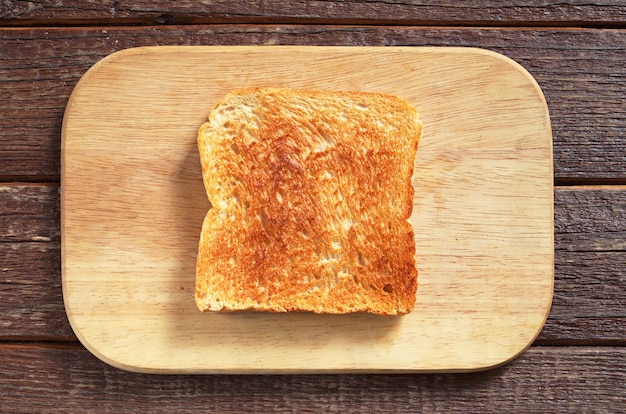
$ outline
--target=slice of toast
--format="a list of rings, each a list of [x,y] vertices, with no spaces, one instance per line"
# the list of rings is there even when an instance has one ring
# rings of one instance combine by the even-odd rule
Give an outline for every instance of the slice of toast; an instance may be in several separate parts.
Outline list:
[[[216,105],[199,131],[198,140],[204,183],[212,207],[207,214],[202,227],[196,270],[196,304],[201,311],[253,310],[278,312],[301,311],[332,313],[368,312],[385,315],[406,314],[414,308],[417,286],[414,231],[409,221],[413,204],[412,173],[422,126],[415,108],[397,97],[371,93],[339,93],[257,88],[238,90],[228,95]]]

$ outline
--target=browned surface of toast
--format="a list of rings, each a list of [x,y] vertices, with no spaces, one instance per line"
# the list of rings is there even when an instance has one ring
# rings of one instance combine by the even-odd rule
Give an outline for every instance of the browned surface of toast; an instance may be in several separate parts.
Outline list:
[[[199,131],[198,140],[205,188],[212,205],[203,223],[196,269],[196,303],[201,311],[251,310],[280,312],[307,311],[319,313],[369,312],[386,315],[405,314],[414,308],[417,286],[414,231],[409,221],[413,204],[412,173],[422,126],[415,108],[397,97],[370,93],[338,93],[275,89],[245,89],[231,93],[216,105]]]

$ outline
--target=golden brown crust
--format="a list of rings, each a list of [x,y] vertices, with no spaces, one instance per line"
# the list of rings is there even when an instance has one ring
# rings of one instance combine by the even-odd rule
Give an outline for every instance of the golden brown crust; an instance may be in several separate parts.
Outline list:
[[[388,315],[408,313],[414,307],[417,284],[414,233],[408,219],[412,213],[413,197],[412,175],[416,151],[422,128],[415,109],[403,100],[391,96],[366,93],[336,93],[275,89],[246,89],[233,92],[218,103],[199,132],[198,141],[206,190],[213,207],[207,214],[202,229],[196,272],[196,302],[200,310],[310,311],[320,313],[369,312]]]

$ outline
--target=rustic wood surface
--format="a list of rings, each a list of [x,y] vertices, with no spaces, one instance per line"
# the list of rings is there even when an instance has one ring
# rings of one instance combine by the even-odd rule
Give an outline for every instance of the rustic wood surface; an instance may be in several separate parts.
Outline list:
[[[568,26],[591,25],[604,27],[621,26],[626,19],[626,5],[620,0],[596,2],[584,0],[570,0],[550,3],[538,0],[528,0],[521,2],[480,0],[469,3],[463,0],[439,1],[366,0],[362,1],[259,1],[251,2],[239,0],[225,2],[155,1],[138,0],[130,2],[69,0],[61,2],[2,1],[4,6],[0,11],[0,22],[9,25],[42,25],[42,19],[48,24],[92,24],[96,23],[139,24],[193,24],[222,22],[251,23],[302,22],[329,22],[341,24],[367,23],[372,24],[450,25],[455,24],[476,25],[525,26],[552,25]]]
[[[0,30],[0,78],[3,82],[0,92],[0,107],[5,115],[0,121],[3,131],[0,156],[7,161],[0,166],[0,178],[7,180],[59,180],[60,125],[67,100],[77,80],[92,65],[115,50],[146,45],[225,45],[248,44],[348,45],[435,46],[465,46],[486,48],[506,55],[524,66],[542,87],[550,110],[554,141],[554,165],[556,184],[576,184],[619,183],[626,180],[626,136],[622,133],[626,122],[626,40],[626,30],[579,29],[575,30],[535,29],[386,27],[360,26],[207,25],[197,26],[41,28],[9,28]]]
[[[0,0],[0,316],[0,412],[243,412],[432,412],[626,412],[626,292],[626,5],[623,1],[505,2],[410,2],[390,1],[222,2],[104,1],[29,2]],[[545,327],[531,348],[511,363],[490,371],[465,375],[213,376],[159,376],[124,373],[97,360],[78,343],[65,317],[60,277],[59,168],[60,130],[65,104],[78,79],[94,62],[115,51],[130,47],[161,44],[184,45],[265,44],[475,46],[497,51],[517,60],[537,79],[549,103],[554,137],[555,199],[555,287],[553,305]]]
[[[626,352],[623,348],[579,347],[575,349],[534,347],[508,365],[489,371],[472,374],[404,375],[310,375],[260,376],[170,376],[134,374],[118,370],[93,359],[86,350],[72,345],[2,345],[4,407],[11,407],[10,413],[55,412],[96,412],[115,413],[136,411],[155,413],[169,412],[182,413],[215,412],[266,413],[330,413],[499,412],[541,412],[542,407],[553,413],[599,412],[618,413],[624,411],[623,372],[615,368],[616,361],[625,361]]]

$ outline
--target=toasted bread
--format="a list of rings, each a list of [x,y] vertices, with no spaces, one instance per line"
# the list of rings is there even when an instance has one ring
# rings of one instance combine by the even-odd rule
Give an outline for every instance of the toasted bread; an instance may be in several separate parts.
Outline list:
[[[376,93],[326,92],[264,88],[236,90],[221,100],[210,113],[208,122],[200,127],[198,138],[204,184],[212,207],[207,213],[201,232],[196,270],[196,304],[201,311],[253,310],[278,312],[307,311],[318,313],[340,313],[367,312],[385,315],[405,314],[412,310],[416,301],[417,279],[414,232],[409,221],[413,204],[412,178],[416,153],[422,129],[416,109],[401,98]]]

